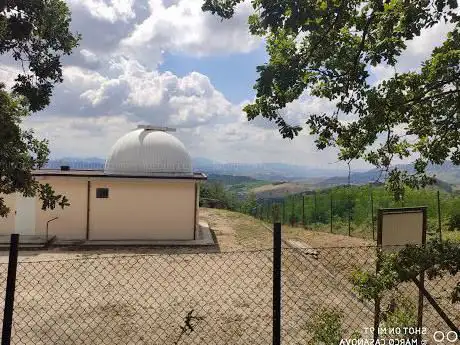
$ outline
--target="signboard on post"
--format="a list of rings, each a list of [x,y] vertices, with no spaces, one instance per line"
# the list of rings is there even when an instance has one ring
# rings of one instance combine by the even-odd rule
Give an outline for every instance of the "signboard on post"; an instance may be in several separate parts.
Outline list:
[[[407,207],[405,208],[390,208],[378,210],[377,231],[377,246],[380,251],[385,252],[396,252],[402,249],[407,245],[413,245],[424,246],[426,243],[427,221],[427,207]],[[423,319],[423,294],[419,288],[417,327],[421,330]],[[374,329],[378,329],[380,321],[380,298],[375,299]],[[420,283],[423,288],[424,285],[424,272],[420,271]],[[378,272],[380,268],[380,260],[377,258],[376,271]],[[374,340],[378,339],[378,331],[374,330]],[[421,345],[421,333],[417,337],[417,343]]]
[[[412,207],[410,208],[397,208],[379,209],[378,212],[377,239],[377,245],[384,251],[396,251],[403,248],[407,245],[424,245],[426,242],[427,218],[426,211],[426,207]]]

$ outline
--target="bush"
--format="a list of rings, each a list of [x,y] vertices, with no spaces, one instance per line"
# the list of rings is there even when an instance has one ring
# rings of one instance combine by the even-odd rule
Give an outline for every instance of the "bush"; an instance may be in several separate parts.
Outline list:
[[[391,300],[388,307],[388,310],[384,312],[384,322],[387,327],[416,327],[417,323],[417,315],[416,306],[413,302],[408,299],[398,295],[398,297]]]
[[[450,215],[448,221],[448,229],[449,231],[453,231],[455,230],[460,231],[460,212],[458,211],[456,211]]]
[[[292,214],[291,216],[290,214],[289,222],[292,227],[293,227],[298,223],[300,219],[299,218],[296,214]]]
[[[250,193],[244,201],[242,202],[241,207],[241,211],[246,214],[250,214],[254,216],[256,215],[257,203],[257,199],[254,193]]]
[[[313,335],[309,345],[338,345],[342,338],[342,313],[332,309],[324,308],[318,311],[313,317],[312,321],[307,325],[310,331]]]
[[[238,210],[240,206],[238,201],[235,195],[231,192],[227,191],[222,183],[211,181],[200,184],[200,206],[206,207],[227,209],[232,210]]]
[[[387,310],[382,313],[383,324],[385,329],[394,328],[401,328],[408,327],[417,328],[417,308],[415,304],[407,298],[403,297],[396,291],[397,297],[392,299],[389,304]],[[407,339],[416,339],[416,335],[404,334],[400,338]],[[390,338],[393,336],[389,336]]]

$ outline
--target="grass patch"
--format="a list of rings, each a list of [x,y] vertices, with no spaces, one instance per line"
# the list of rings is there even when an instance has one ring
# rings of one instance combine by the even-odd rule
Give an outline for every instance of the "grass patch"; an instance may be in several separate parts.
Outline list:
[[[460,231],[448,231],[444,230],[443,232],[442,230],[442,236],[443,240],[448,240],[460,243]]]

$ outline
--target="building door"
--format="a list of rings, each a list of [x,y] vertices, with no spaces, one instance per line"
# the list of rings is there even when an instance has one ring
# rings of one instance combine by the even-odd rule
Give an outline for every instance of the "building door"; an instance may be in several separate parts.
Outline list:
[[[36,204],[35,197],[25,197],[19,193],[17,196],[16,205],[15,228],[15,233],[26,235],[35,235],[35,218]]]

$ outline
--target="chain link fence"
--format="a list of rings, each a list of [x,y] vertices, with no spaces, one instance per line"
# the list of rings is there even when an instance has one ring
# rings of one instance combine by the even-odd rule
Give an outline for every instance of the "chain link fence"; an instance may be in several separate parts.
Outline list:
[[[17,267],[12,336],[12,344],[34,345],[77,344],[272,344],[273,292],[273,249],[254,251],[194,254],[105,255],[55,260],[38,260],[33,257],[21,257]],[[284,247],[282,251],[281,326],[282,344],[338,344],[341,339],[373,338],[368,328],[373,327],[374,313],[374,302],[363,300],[356,294],[350,278],[357,269],[375,271],[376,247],[295,249]],[[401,284],[396,290],[388,293],[381,301],[381,327],[411,327],[416,319],[416,306],[418,291],[414,284]],[[455,324],[460,324],[460,305],[450,303],[449,292],[460,279],[458,274],[426,282],[426,286]],[[448,328],[429,304],[425,302],[423,325],[429,330],[425,337],[429,340],[435,330],[448,332]],[[0,290],[4,291],[8,264],[0,264]]]

